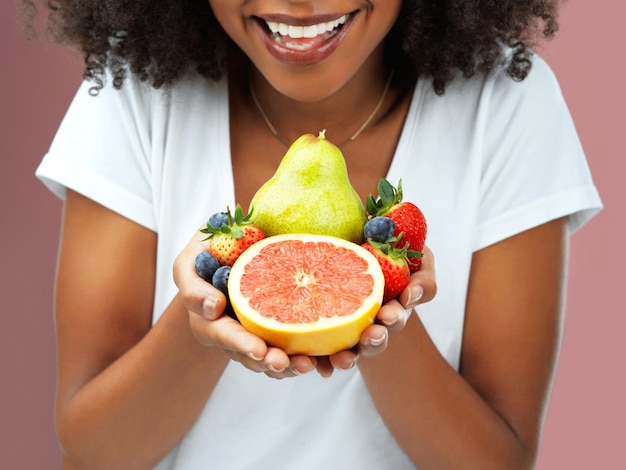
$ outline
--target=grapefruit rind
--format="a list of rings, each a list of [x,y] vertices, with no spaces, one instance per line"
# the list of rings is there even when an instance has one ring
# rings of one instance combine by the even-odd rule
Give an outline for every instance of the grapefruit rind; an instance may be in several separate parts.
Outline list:
[[[283,234],[268,237],[254,244],[244,251],[232,267],[229,279],[228,287],[231,303],[240,322],[246,329],[263,339],[270,345],[281,348],[288,354],[303,354],[311,356],[325,356],[353,347],[358,343],[362,333],[373,321],[382,303],[384,288],[384,277],[379,263],[372,254],[357,244],[337,237],[317,234]],[[325,242],[354,251],[361,258],[367,263],[367,269],[362,272],[371,275],[373,281],[371,291],[356,310],[350,314],[319,319],[309,323],[284,323],[262,315],[251,306],[249,300],[240,291],[240,281],[245,272],[246,265],[266,246],[290,240],[316,243]]]

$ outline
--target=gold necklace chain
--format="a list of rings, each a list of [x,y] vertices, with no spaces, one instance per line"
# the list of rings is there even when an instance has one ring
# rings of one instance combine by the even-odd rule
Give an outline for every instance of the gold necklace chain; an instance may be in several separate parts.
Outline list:
[[[382,94],[378,102],[372,111],[356,132],[351,136],[340,144],[337,147],[341,147],[350,142],[354,141],[370,123],[382,105],[385,99],[389,89],[393,75],[393,69],[389,75]],[[276,138],[288,148],[290,147],[290,143],[280,134],[270,120],[257,97],[251,79],[249,83],[250,92],[253,100],[256,106],[267,126],[275,138]]]

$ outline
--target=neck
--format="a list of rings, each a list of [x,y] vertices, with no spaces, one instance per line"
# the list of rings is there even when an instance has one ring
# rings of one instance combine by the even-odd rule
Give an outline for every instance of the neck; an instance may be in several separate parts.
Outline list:
[[[394,100],[391,96],[394,90],[384,93],[390,72],[381,65],[382,61],[375,63],[371,62],[363,66],[357,73],[336,89],[326,88],[319,84],[291,81],[298,84],[297,88],[292,91],[285,86],[285,91],[280,91],[280,84],[275,88],[253,67],[251,75],[251,86],[264,113],[274,129],[285,142],[291,142],[304,133],[315,133],[326,128],[328,138],[335,143],[348,143],[365,124],[362,132],[366,132],[367,128],[375,126],[386,114]],[[329,83],[336,82],[330,78]]]

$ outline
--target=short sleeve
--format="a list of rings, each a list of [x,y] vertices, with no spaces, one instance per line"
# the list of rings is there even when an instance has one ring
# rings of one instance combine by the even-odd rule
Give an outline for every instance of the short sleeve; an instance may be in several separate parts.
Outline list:
[[[128,78],[120,91],[108,84],[96,95],[90,94],[91,83],[84,81],[75,96],[54,138],[49,150],[36,170],[36,176],[59,197],[64,198],[67,188],[74,190],[131,220],[152,230],[156,230],[155,216],[152,202],[150,148],[152,93],[147,86]]]
[[[502,73],[492,79],[491,95],[483,111],[484,121],[483,165],[477,225],[476,250],[556,218],[568,216],[570,232],[574,232],[602,208],[601,201],[593,182],[583,150],[570,114],[553,73],[541,58],[535,57],[530,75],[523,82],[515,82]]]

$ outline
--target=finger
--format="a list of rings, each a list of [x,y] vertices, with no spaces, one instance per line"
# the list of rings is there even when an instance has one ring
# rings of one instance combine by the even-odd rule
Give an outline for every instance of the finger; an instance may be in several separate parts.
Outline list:
[[[290,363],[289,370],[294,376],[298,375],[302,375],[310,372],[316,368],[318,361],[316,357],[307,356],[303,355],[294,355],[290,357]]]
[[[278,348],[273,347],[269,347],[266,354],[263,359],[263,361],[269,371],[276,373],[282,373],[288,369],[291,362],[289,356],[282,350]]]
[[[328,356],[322,356],[317,358],[317,362],[316,369],[321,376],[325,378],[332,376],[334,369],[333,365],[332,365]]]
[[[432,252],[427,246],[422,251],[423,255],[421,269],[412,274],[408,285],[398,297],[399,302],[407,309],[411,309],[420,304],[425,303],[431,300],[435,297],[437,289],[435,270],[434,256]]]
[[[193,235],[188,243],[178,255],[175,260],[173,272],[174,281],[179,288],[188,280],[197,276],[195,269],[195,259],[198,254],[203,251],[208,251],[210,244],[210,240],[205,240],[205,235],[198,230]]]
[[[198,230],[193,236],[189,242],[176,258],[173,267],[173,275],[174,281],[180,292],[182,301],[187,309],[200,315],[204,315],[208,319],[213,320],[219,317],[223,311],[226,301],[225,297],[222,292],[215,288],[209,283],[200,278],[195,269],[195,260],[198,254],[209,249],[210,242],[204,240],[205,236]]]
[[[261,359],[256,359],[242,353],[233,351],[226,351],[227,353],[233,361],[238,362],[248,369],[254,372],[261,373],[265,373],[269,370],[261,357]]]
[[[374,324],[365,329],[361,337],[359,344],[359,357],[373,357],[377,356],[386,350],[388,342],[388,330],[384,325]]]
[[[293,376],[290,370],[284,366],[284,363],[289,364],[289,358],[285,361],[277,361],[272,359],[268,360],[267,356],[261,359],[255,359],[248,356],[236,353],[232,353],[231,358],[236,361],[241,363],[245,367],[252,371],[262,373],[272,378],[281,379]],[[271,350],[268,349],[269,354]]]
[[[376,320],[387,328],[390,334],[396,333],[402,330],[406,324],[411,313],[412,313],[413,309],[406,309],[398,300],[391,300],[382,306],[377,315]]]
[[[225,315],[215,320],[208,320],[203,316],[193,312],[189,313],[190,327],[195,338],[202,344],[206,346],[216,346],[228,351],[239,353],[248,357],[254,360],[263,360],[268,351],[268,347],[262,339],[246,330],[240,323]]]
[[[289,366],[283,370],[274,370],[270,367],[266,374],[268,376],[272,378],[281,379],[302,375],[314,370],[317,364],[317,358],[301,355],[289,356]]]
[[[356,364],[357,360],[357,349],[352,349],[350,350],[345,350],[337,353],[333,355],[329,356],[330,364],[336,369],[344,370],[348,370],[352,368]]]

